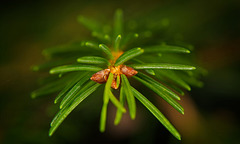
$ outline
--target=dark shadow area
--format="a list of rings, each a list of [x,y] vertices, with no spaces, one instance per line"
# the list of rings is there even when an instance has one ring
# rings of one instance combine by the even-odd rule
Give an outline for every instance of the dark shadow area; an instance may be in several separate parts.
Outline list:
[[[238,105],[240,101],[239,89],[240,75],[240,2],[236,0],[222,1],[205,0],[199,1],[179,1],[175,0],[165,1],[150,0],[146,1],[113,1],[107,0],[103,1],[90,0],[84,1],[6,1],[0,4],[0,33],[0,110],[0,143],[13,144],[18,143],[29,144],[34,143],[38,144],[67,143],[144,143],[166,143],[173,144],[177,143],[192,144],[237,144],[239,141],[238,137],[240,133],[240,116]],[[160,38],[169,43],[189,43],[195,47],[193,54],[196,58],[197,63],[208,70],[208,74],[201,79],[204,83],[203,89],[194,87],[180,100],[185,110],[185,115],[180,115],[168,105],[158,98],[151,99],[160,104],[159,108],[181,133],[182,141],[177,140],[138,102],[137,118],[133,121],[126,115],[122,123],[118,126],[114,126],[113,121],[115,114],[115,107],[110,104],[106,132],[99,133],[99,123],[102,101],[102,89],[100,89],[78,106],[63,123],[52,137],[48,137],[49,124],[58,110],[58,105],[54,105],[54,95],[50,95],[36,99],[31,99],[30,93],[38,87],[36,80],[46,75],[31,71],[31,66],[45,62],[42,50],[49,47],[78,41],[91,39],[91,33],[77,22],[77,16],[82,15],[94,18],[100,21],[111,21],[114,11],[118,8],[123,8],[126,20],[135,19],[141,21],[155,21],[163,18],[162,23],[170,26],[165,33],[159,34]],[[148,94],[144,89],[142,93]]]

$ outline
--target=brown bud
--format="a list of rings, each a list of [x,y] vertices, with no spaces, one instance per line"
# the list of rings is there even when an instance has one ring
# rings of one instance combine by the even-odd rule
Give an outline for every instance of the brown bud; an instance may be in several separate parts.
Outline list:
[[[110,71],[110,69],[105,69],[103,70],[102,70],[92,75],[92,77],[90,79],[96,82],[101,84],[106,82],[108,78]]]
[[[116,79],[113,79],[111,86],[113,89],[117,89],[118,88],[117,85]]]
[[[137,74],[138,72],[132,68],[125,65],[121,67],[121,70],[122,74],[126,75],[128,78],[133,76]]]
[[[118,89],[120,82],[120,75],[114,75],[114,76],[111,86],[113,89]],[[117,81],[119,77],[119,82],[117,82]]]

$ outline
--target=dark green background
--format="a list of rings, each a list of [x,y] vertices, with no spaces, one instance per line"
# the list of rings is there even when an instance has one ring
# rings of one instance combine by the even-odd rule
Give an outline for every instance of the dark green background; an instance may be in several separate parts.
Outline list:
[[[202,88],[193,88],[192,92],[182,98],[182,103],[185,109],[185,116],[181,116],[160,101],[159,107],[182,134],[182,139],[181,143],[190,144],[206,143],[229,144],[234,144],[239,142],[240,127],[239,122],[239,104],[240,100],[239,89],[240,75],[239,71],[240,49],[240,2],[232,0],[218,1],[211,0],[193,1],[179,1],[175,0],[161,1],[155,1],[151,0],[145,1],[98,1],[90,0],[86,1],[7,1],[1,2],[0,9],[0,112],[0,143],[4,143],[8,144],[15,143],[116,143],[179,143],[170,135],[152,115],[145,110],[142,106],[138,105],[138,115],[136,121],[129,121],[128,118],[120,126],[114,127],[112,123],[114,114],[114,109],[109,109],[109,116],[107,132],[102,135],[98,130],[101,102],[100,102],[102,95],[97,94],[93,95],[79,106],[66,120],[52,137],[48,137],[48,131],[50,122],[57,110],[57,105],[53,105],[54,95],[32,100],[29,93],[38,87],[36,83],[37,79],[43,75],[33,72],[29,69],[32,65],[44,62],[44,57],[40,54],[44,48],[90,38],[90,33],[82,25],[78,24],[76,19],[79,14],[102,20],[111,20],[115,9],[122,8],[126,19],[137,18],[139,19],[147,17],[154,19],[160,19],[165,18],[169,20],[170,24],[168,34],[165,36],[179,39],[195,46],[195,54],[199,64],[207,69],[209,73],[203,80],[206,85]]]

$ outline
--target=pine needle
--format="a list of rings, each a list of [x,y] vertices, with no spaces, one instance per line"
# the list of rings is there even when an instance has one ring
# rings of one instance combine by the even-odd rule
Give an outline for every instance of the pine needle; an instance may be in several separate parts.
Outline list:
[[[102,70],[102,68],[94,66],[88,65],[63,65],[65,66],[61,66],[53,68],[50,70],[50,74],[53,74],[62,73],[76,71],[98,71]]]
[[[124,91],[125,95],[126,93],[126,98],[128,103],[129,111],[131,119],[135,119],[136,115],[136,104],[135,99],[131,90],[131,87],[129,82],[126,76],[122,74],[121,76],[122,82],[123,87],[122,87]]]
[[[195,70],[196,68],[192,66],[186,65],[177,64],[173,64],[161,63],[163,64],[155,63],[149,63],[145,64],[135,64],[129,65],[132,67],[136,69],[164,69],[179,70]]]
[[[139,48],[134,48],[130,50],[125,52],[126,53],[124,53],[116,60],[115,65],[116,66],[120,65],[133,58],[137,56],[142,54],[144,51],[143,49]]]
[[[154,105],[145,97],[139,92],[135,89],[132,86],[132,91],[135,97],[150,111],[163,125],[170,132],[179,140],[181,140],[181,135],[179,133],[174,127],[168,120]]]

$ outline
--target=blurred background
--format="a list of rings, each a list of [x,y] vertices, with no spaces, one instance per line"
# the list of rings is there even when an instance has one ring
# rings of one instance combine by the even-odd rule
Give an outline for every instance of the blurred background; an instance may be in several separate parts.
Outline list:
[[[171,143],[196,144],[200,143],[235,144],[239,143],[240,125],[239,109],[240,97],[239,93],[240,77],[240,0],[225,0],[216,1],[212,0],[190,1],[165,0],[131,1],[126,0],[120,1],[105,0],[101,1],[93,0],[83,1],[3,1],[0,6],[0,33],[0,143],[8,144],[33,143],[39,144],[46,143],[157,143]],[[107,130],[103,134],[98,131],[101,106],[101,95],[95,94],[84,101],[63,123],[52,137],[48,136],[49,125],[59,106],[53,104],[55,94],[32,100],[29,94],[38,87],[36,81],[42,75],[31,71],[30,66],[44,62],[44,58],[41,53],[44,48],[86,39],[91,39],[90,32],[76,21],[79,14],[100,20],[111,20],[116,8],[122,8],[126,19],[143,19],[147,17],[152,20],[165,19],[169,25],[166,37],[170,36],[186,43],[190,43],[195,47],[194,54],[198,63],[208,70],[208,75],[202,78],[204,88],[194,88],[182,98],[181,103],[185,109],[185,115],[181,116],[159,100],[159,107],[179,131],[182,135],[182,141],[177,140],[142,106],[138,104],[137,119],[132,122],[127,115],[119,126],[114,126],[113,121],[115,110],[112,105],[109,109]]]

